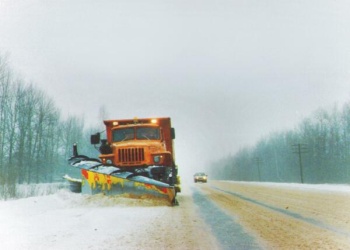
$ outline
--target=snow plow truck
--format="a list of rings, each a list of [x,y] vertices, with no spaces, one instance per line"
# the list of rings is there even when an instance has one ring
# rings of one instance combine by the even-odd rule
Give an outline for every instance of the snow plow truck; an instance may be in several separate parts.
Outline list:
[[[69,182],[72,191],[81,192],[85,194],[95,194],[102,193],[106,195],[114,195],[125,194],[134,197],[167,199],[171,205],[177,205],[176,194],[181,191],[177,165],[175,164],[175,160],[173,140],[175,139],[175,130],[171,126],[171,118],[133,118],[135,119],[111,120],[105,120],[104,122],[106,129],[105,139],[101,139],[101,132],[91,135],[91,143],[99,150],[100,154],[97,159],[78,154],[77,145],[73,145],[73,155],[69,160],[69,164],[74,167],[80,169],[81,173],[81,180],[72,178],[66,175],[65,177]]]

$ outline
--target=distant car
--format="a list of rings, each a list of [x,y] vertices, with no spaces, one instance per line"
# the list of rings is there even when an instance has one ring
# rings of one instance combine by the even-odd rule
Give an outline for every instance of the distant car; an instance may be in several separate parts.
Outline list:
[[[206,183],[208,178],[208,176],[203,172],[198,172],[200,173],[195,173],[194,176],[194,180],[195,184],[197,182],[202,182]]]

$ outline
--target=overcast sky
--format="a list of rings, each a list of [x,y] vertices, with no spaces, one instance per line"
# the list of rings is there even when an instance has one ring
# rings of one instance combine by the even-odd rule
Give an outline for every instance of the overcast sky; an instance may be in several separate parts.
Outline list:
[[[101,106],[106,109],[109,118],[123,118],[165,116],[170,116],[177,135],[176,143],[177,161],[181,168],[200,169],[207,161],[237,152],[242,147],[253,144],[263,137],[274,131],[294,128],[304,117],[308,116],[316,109],[329,107],[336,104],[340,107],[350,100],[350,1],[346,0],[264,0],[98,0],[0,0],[0,54],[7,54],[11,66],[21,78],[36,85],[54,99],[57,106],[65,116],[70,115],[84,116],[87,123],[94,125],[101,124],[98,113]]]

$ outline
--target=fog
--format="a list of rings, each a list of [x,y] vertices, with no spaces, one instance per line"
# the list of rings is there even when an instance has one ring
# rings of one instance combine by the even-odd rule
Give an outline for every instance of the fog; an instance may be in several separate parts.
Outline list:
[[[7,56],[9,63],[18,76],[32,83],[52,97],[64,116],[72,115],[83,116],[88,126],[101,124],[99,111],[102,107],[106,112],[105,118],[121,118],[169,116],[176,130],[176,156],[179,167],[193,172],[199,170],[210,161],[236,152],[241,148],[253,144],[271,132],[293,128],[316,109],[342,104],[349,101],[350,93],[350,31],[350,2],[346,0],[335,1],[323,0],[298,1],[222,0],[217,1],[151,0],[147,1],[113,0],[59,0],[55,1],[39,0],[0,0],[0,53]]]

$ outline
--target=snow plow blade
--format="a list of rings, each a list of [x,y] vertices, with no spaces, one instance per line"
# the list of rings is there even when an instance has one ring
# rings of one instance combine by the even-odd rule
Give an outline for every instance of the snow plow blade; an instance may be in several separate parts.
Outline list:
[[[117,167],[112,165],[104,165],[98,160],[89,158],[85,156],[78,156],[70,158],[69,162],[73,167],[80,168],[82,177],[81,186],[81,192],[84,194],[98,194],[102,193],[106,195],[114,195],[127,194],[131,197],[140,198],[149,198],[164,199],[169,201],[170,205],[174,205],[176,201],[175,200],[176,192],[175,187],[165,183],[143,176],[130,172],[124,171]]]

